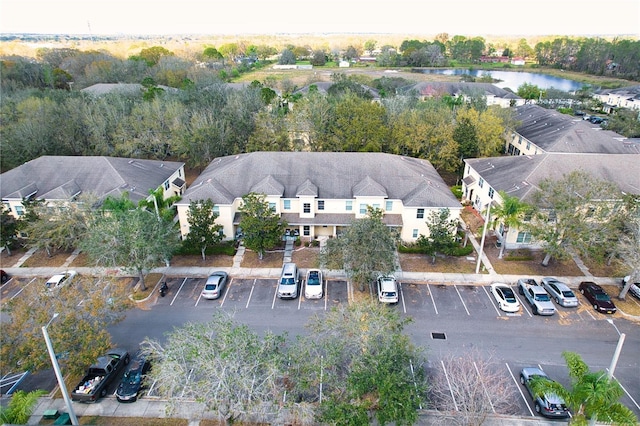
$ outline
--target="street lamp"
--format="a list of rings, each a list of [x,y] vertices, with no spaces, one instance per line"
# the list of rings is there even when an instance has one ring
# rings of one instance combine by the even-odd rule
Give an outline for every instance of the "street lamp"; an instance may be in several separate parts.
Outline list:
[[[68,393],[58,362],[57,358],[54,351],[53,346],[48,333],[47,328],[55,318],[60,314],[55,313],[51,319],[46,325],[41,328],[44,336],[48,351],[56,377],[64,399],[72,425],[80,425],[74,411],[71,400]]]
[[[479,272],[482,259],[483,252],[486,233],[490,217],[490,212],[493,202],[494,201],[490,201],[487,205],[487,210],[483,230],[478,257],[475,273],[478,274]]]
[[[612,319],[607,319],[607,322],[614,326],[619,335],[619,339],[610,365],[608,373],[608,377],[610,380],[613,376],[617,363],[625,338],[625,333],[621,333],[617,327],[614,323]]]

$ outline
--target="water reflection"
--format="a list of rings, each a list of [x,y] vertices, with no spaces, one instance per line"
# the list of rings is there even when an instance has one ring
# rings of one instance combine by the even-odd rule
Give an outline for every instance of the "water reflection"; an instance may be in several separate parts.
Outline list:
[[[455,76],[468,75],[478,78],[489,75],[494,79],[501,81],[494,83],[497,87],[504,88],[508,88],[515,92],[522,84],[527,83],[534,85],[542,89],[548,89],[553,88],[567,92],[573,92],[582,88],[583,84],[573,80],[565,79],[545,74],[525,72],[486,70],[452,69],[421,69],[420,72],[427,74],[432,74],[451,75]]]

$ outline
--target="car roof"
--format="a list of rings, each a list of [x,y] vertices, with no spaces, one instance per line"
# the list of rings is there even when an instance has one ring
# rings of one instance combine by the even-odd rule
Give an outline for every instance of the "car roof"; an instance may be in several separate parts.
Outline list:
[[[527,376],[536,375],[547,377],[546,373],[544,373],[544,371],[537,367],[525,367],[522,369],[522,373],[526,374]]]
[[[57,282],[63,279],[66,276],[63,274],[57,274],[53,276],[47,281],[50,282]]]

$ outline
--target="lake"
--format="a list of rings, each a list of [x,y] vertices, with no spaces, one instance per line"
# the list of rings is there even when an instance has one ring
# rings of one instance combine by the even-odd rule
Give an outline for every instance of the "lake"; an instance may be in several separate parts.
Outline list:
[[[555,89],[567,92],[573,92],[582,88],[583,84],[573,80],[565,79],[545,74],[526,72],[487,70],[451,69],[421,69],[418,71],[426,74],[459,75],[470,75],[474,77],[480,77],[489,75],[494,79],[501,81],[494,83],[497,87],[504,88],[510,88],[513,92],[517,92],[518,88],[525,83],[531,84],[543,89],[555,88]]]

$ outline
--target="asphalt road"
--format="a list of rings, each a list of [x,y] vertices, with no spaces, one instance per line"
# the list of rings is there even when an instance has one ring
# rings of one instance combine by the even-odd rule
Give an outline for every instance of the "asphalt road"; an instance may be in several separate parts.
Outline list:
[[[450,354],[462,354],[474,348],[493,357],[497,371],[508,379],[518,400],[517,415],[534,416],[530,399],[518,381],[520,368],[527,366],[540,366],[549,376],[565,385],[569,383],[562,352],[571,351],[580,354],[593,371],[608,369],[619,337],[616,328],[627,335],[614,375],[623,386],[625,394],[621,401],[640,417],[640,327],[620,315],[606,316],[597,313],[585,304],[571,309],[558,307],[558,313],[550,317],[534,316],[521,298],[522,309],[515,315],[499,311],[487,286],[474,286],[463,283],[442,285],[432,283],[400,282],[400,302],[389,309],[396,309],[413,320],[406,330],[416,344],[424,348],[428,363],[425,367],[432,370],[440,368],[438,360]],[[290,337],[308,332],[303,326],[314,313],[321,315],[333,306],[347,303],[347,283],[342,280],[328,280],[326,287],[326,296],[320,300],[305,300],[303,296],[293,300],[280,300],[275,297],[276,279],[270,278],[260,279],[232,278],[222,297],[216,300],[200,299],[200,292],[204,284],[204,278],[174,278],[169,281],[169,293],[164,297],[153,295],[147,310],[135,309],[128,311],[125,319],[109,328],[115,344],[134,352],[145,337],[165,341],[167,332],[188,322],[204,322],[210,320],[215,309],[222,309],[232,312],[237,320],[250,326],[259,333],[270,330],[276,333],[287,331]],[[607,317],[613,319],[615,326],[606,321]]]

